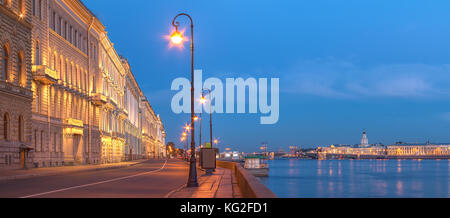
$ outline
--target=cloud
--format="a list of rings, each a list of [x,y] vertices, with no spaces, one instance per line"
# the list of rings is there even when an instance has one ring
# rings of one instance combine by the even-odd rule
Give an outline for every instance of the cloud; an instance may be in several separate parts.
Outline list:
[[[350,98],[373,97],[414,98],[448,98],[450,95],[450,69],[449,65],[400,64],[383,65],[367,67],[362,67],[350,62],[335,60],[324,60],[304,61],[300,62],[290,69],[288,69],[286,74],[281,79],[282,87],[281,91],[287,93],[310,95],[333,98]]]

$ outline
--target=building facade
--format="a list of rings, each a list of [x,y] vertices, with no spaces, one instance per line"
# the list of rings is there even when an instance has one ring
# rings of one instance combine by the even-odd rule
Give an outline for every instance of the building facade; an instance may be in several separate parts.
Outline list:
[[[32,27],[31,2],[18,0],[0,0],[0,125],[0,168],[15,168],[24,167],[32,164],[32,154],[29,152],[31,143],[32,124],[31,121],[31,105],[32,99],[31,82],[32,78],[31,69],[31,35]]]
[[[34,167],[48,167],[69,165],[110,163],[129,160],[129,153],[133,155],[133,159],[142,157],[142,124],[144,118],[140,106],[145,97],[132,74],[128,62],[118,55],[103,25],[91,11],[80,0],[1,0],[0,42],[2,54],[2,66],[6,66],[5,75],[0,78],[0,101],[13,103],[0,105],[2,137],[0,143],[0,153],[5,161],[3,166],[20,167],[20,160],[25,151],[32,149],[27,156]],[[161,120],[155,120],[156,125],[162,126]]]
[[[125,154],[128,159],[131,160],[142,158],[142,121],[143,117],[142,116],[141,103],[143,94],[138,85],[131,71],[131,68],[128,62],[125,58],[122,58],[122,62],[125,67],[126,72],[125,93],[125,106],[129,113],[128,117],[125,121],[125,133],[126,137],[125,148]]]

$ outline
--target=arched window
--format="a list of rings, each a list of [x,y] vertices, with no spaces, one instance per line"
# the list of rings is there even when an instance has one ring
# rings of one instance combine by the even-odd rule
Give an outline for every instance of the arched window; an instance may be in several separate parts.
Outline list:
[[[8,80],[9,78],[8,68],[8,64],[9,52],[7,46],[5,46],[7,45],[3,46],[3,56],[2,54],[3,58],[2,71],[2,79],[4,80]]]
[[[3,121],[4,123],[4,138],[5,140],[9,140],[10,138],[10,128],[9,130],[10,126],[10,118],[8,113],[6,113],[5,112]]]
[[[19,52],[17,55],[17,67],[18,81],[20,85],[24,86],[25,84],[25,76],[24,78],[25,73],[23,72],[24,70],[24,65],[22,52]]]
[[[22,115],[19,116],[18,125],[18,140],[19,142],[23,142],[24,140],[24,120]]]

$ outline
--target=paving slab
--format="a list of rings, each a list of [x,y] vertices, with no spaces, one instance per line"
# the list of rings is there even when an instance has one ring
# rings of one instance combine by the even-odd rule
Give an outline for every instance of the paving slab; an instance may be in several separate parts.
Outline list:
[[[232,175],[232,171],[228,169],[222,168],[217,168],[215,172],[211,175],[206,175],[204,174],[198,177],[199,187],[192,188],[188,188],[184,186],[168,194],[166,197],[171,198],[228,198],[239,197],[241,194],[234,194],[234,192],[239,190],[233,190]]]

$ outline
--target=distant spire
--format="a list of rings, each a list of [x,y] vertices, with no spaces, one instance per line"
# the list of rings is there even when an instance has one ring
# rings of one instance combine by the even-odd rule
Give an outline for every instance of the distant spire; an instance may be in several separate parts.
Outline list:
[[[366,131],[364,128],[363,135],[361,141],[360,147],[368,147],[369,145],[367,136]]]

